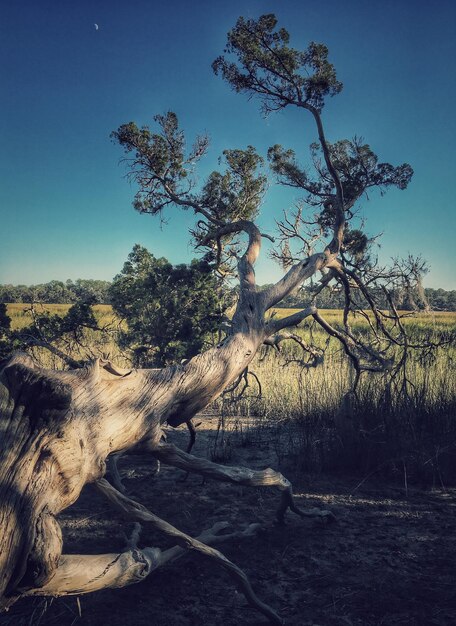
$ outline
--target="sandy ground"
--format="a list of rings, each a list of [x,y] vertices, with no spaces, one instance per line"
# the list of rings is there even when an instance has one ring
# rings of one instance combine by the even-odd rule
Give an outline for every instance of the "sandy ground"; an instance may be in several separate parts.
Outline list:
[[[202,482],[201,477],[193,475],[183,482],[183,472],[163,466],[157,479],[151,475],[152,465],[147,457],[130,457],[122,460],[121,468],[129,494],[175,526],[195,536],[218,520],[227,520],[237,529],[253,522],[260,522],[263,528],[257,536],[222,543],[220,549],[247,573],[259,597],[277,610],[287,626],[364,625],[431,625],[456,624],[456,490],[421,491],[410,488],[406,495],[401,485],[386,485],[370,480],[359,486],[360,478],[294,476],[293,466],[279,468],[294,482],[298,505],[328,508],[337,516],[337,523],[327,525],[317,520],[304,520],[288,512],[286,527],[274,525],[274,512],[280,498],[275,490],[243,488],[211,481]],[[77,598],[22,600],[0,618],[0,625],[98,626],[102,624],[135,626],[264,625],[264,619],[247,605],[224,570],[195,554],[188,554],[180,560],[156,571],[141,584],[118,590],[108,590]],[[121,550],[125,543],[124,532],[131,530],[93,488],[88,486],[77,503],[61,515],[66,553],[94,553]],[[231,440],[229,463],[246,465],[253,468],[278,467],[273,445],[264,440],[260,446],[241,446],[234,436]],[[215,419],[200,427],[194,453],[205,457],[213,447]],[[169,541],[144,525],[139,545],[170,546]],[[185,431],[170,433],[170,440],[185,446],[187,435]]]

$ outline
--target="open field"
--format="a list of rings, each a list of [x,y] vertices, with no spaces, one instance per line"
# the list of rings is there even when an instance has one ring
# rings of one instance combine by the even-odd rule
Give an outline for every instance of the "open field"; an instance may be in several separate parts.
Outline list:
[[[438,329],[447,329],[456,328],[456,312],[446,312],[438,311],[434,312],[416,313],[405,319],[405,323],[425,327],[430,327]],[[9,303],[7,306],[7,311],[12,320],[12,324],[13,328],[21,328],[31,323],[30,305],[25,303]],[[45,311],[62,316],[67,312],[71,305],[67,304],[40,304],[35,306],[38,313]],[[112,309],[111,305],[101,304],[93,306],[97,319],[102,322],[112,321],[114,315]],[[322,309],[320,313],[332,323],[342,320],[342,311],[337,309]],[[272,313],[280,318],[294,313],[299,309],[273,308]],[[364,320],[359,316],[353,319],[361,324],[365,324]]]

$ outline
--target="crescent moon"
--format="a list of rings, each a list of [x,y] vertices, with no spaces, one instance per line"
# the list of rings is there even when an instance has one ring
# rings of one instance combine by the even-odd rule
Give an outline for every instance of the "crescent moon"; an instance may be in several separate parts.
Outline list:
[[[94,26],[96,31],[97,30],[98,32],[99,28],[98,24],[96,24],[95,22]]]

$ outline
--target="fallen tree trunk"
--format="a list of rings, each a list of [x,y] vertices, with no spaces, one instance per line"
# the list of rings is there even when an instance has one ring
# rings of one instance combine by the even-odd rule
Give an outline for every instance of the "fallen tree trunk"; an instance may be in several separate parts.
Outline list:
[[[279,623],[273,611],[257,599],[244,574],[220,553],[189,537],[127,499],[101,479],[105,471],[105,461],[109,453],[134,447],[147,449],[162,462],[220,480],[255,486],[276,486],[285,493],[280,510],[281,519],[287,507],[292,505],[291,486],[285,478],[272,470],[262,472],[221,466],[195,457],[161,441],[161,424],[169,417],[173,425],[185,420],[189,410],[198,411],[202,401],[209,402],[219,384],[217,375],[210,377],[210,384],[204,382],[206,368],[188,364],[162,371],[136,371],[115,374],[111,365],[96,361],[83,369],[66,372],[45,371],[36,367],[27,355],[17,354],[3,365],[0,375],[0,403],[2,434],[0,474],[0,518],[2,533],[0,540],[1,604],[6,609],[22,595],[62,595],[88,592],[107,587],[117,587],[138,582],[168,559],[159,558],[157,549],[136,550],[115,555],[75,556],[62,555],[62,537],[56,515],[75,501],[86,483],[95,481],[104,493],[127,511],[129,518],[158,523],[160,529],[174,537],[179,545],[201,551],[226,567],[254,606],[274,622]],[[238,372],[229,365],[229,359],[222,359],[219,376],[230,382]],[[242,366],[252,357],[248,349],[242,346]],[[195,378],[199,382],[205,393],[195,393]],[[214,355],[208,355],[202,362],[212,361]],[[188,403],[183,403],[184,393]]]
[[[219,390],[224,378],[230,381],[239,373],[228,358],[222,358],[220,368],[211,367],[215,355],[204,355],[202,366],[191,363],[163,370],[134,371],[123,375],[113,374],[109,366],[97,361],[83,369],[66,372],[46,371],[36,368],[27,355],[16,355],[3,366],[0,376],[0,405],[2,438],[0,454],[0,519],[3,532],[0,541],[0,595],[8,595],[15,590],[43,584],[55,568],[61,553],[61,534],[54,516],[77,500],[83,486],[103,476],[106,468],[105,460],[110,453],[136,447],[152,450],[162,435],[161,425],[166,421],[176,426],[206,405]],[[243,345],[234,347],[236,352],[243,352],[242,367],[250,355]]]
[[[189,421],[241,376],[266,338],[290,324],[295,324],[313,312],[312,308],[284,320],[265,321],[267,309],[325,263],[325,255],[314,255],[291,270],[288,276],[267,292],[255,291],[253,264],[259,251],[260,235],[254,224],[240,222],[236,228],[249,232],[249,245],[239,264],[241,283],[240,298],[228,336],[217,346],[184,363],[162,369],[120,370],[109,362],[97,360],[80,369],[68,371],[51,371],[38,368],[27,355],[17,354],[1,364],[0,375],[0,556],[0,607],[7,608],[22,595],[82,593],[108,586],[120,586],[137,582],[154,569],[150,550],[92,557],[62,555],[62,533],[55,516],[76,501],[85,483],[94,483],[132,519],[152,523],[175,539],[178,546],[199,551],[228,569],[250,603],[274,623],[281,623],[276,614],[256,597],[244,573],[219,552],[186,535],[124,496],[103,480],[108,455],[128,450],[147,451],[161,462],[219,480],[246,485],[276,487],[283,493],[277,516],[281,522],[288,507],[297,513],[329,517],[327,512],[315,510],[304,513],[294,506],[290,482],[274,470],[252,471],[245,468],[225,467],[200,459],[162,442],[164,424],[176,426]]]

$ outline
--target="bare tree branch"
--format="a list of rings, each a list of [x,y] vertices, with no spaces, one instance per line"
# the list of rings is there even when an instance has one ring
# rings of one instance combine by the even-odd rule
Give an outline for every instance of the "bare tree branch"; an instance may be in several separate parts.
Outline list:
[[[245,573],[237,566],[229,560],[219,551],[181,531],[152,513],[140,504],[128,498],[116,490],[105,480],[101,479],[95,483],[99,490],[118,508],[130,519],[151,523],[159,530],[176,541],[180,547],[187,549],[193,549],[219,563],[230,575],[239,587],[250,605],[267,617],[271,623],[281,625],[282,621],[273,610],[256,596]]]
[[[282,279],[260,294],[263,308],[265,312],[282,300],[296,288],[300,285],[307,279],[314,275],[317,271],[323,268],[327,262],[327,258],[324,254],[320,253],[311,256],[301,261],[292,267]]]
[[[273,319],[265,325],[265,330],[268,335],[273,335],[283,329],[286,328],[298,326],[304,319],[310,316],[315,314],[317,311],[316,307],[312,306],[285,317],[277,319]]]

